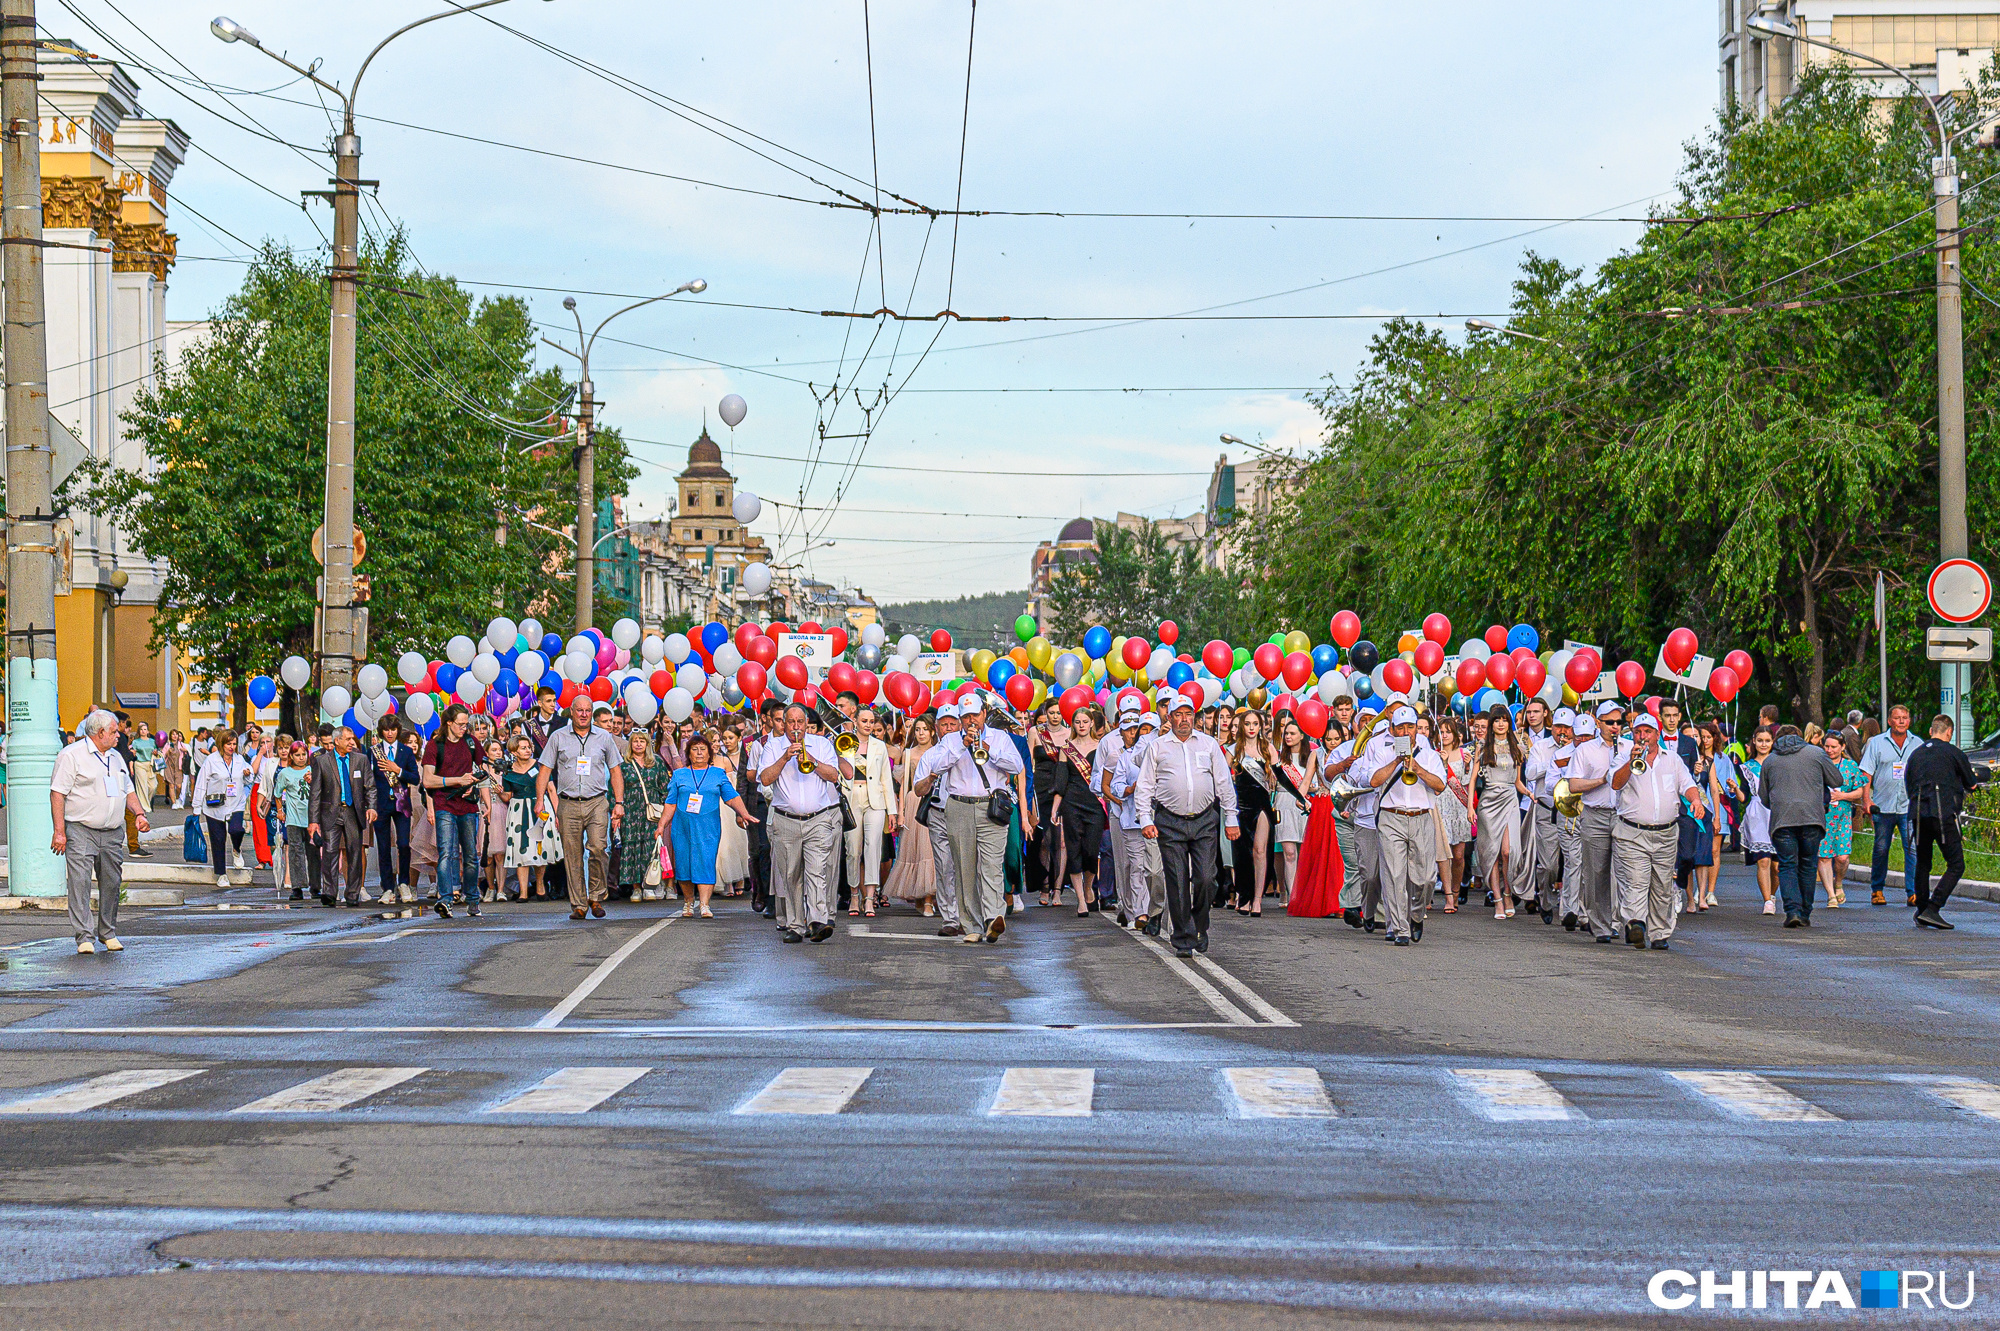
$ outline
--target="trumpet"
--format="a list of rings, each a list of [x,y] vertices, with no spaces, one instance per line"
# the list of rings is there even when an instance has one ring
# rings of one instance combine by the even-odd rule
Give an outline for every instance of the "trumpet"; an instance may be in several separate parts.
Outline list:
[[[1643,774],[1647,769],[1648,764],[1643,750],[1635,750],[1630,760],[1630,770],[1633,775]]]
[[[976,764],[983,764],[987,761],[989,754],[983,740],[983,728],[982,731],[971,739],[968,746],[970,753]]]

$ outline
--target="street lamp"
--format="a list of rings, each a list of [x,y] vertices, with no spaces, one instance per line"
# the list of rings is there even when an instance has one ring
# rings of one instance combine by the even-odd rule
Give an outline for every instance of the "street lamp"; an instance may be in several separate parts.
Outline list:
[[[589,358],[595,339],[611,321],[630,311],[686,292],[698,294],[706,290],[706,280],[696,278],[660,295],[639,300],[607,315],[587,337],[584,332],[575,297],[564,297],[563,306],[576,319],[579,340],[577,351],[544,337],[542,342],[580,360],[577,468],[578,477],[576,526],[575,595],[576,632],[581,633],[590,627],[593,615],[595,542],[592,538],[595,516],[593,431],[594,389],[589,370]]]
[[[1744,27],[1762,37],[1791,40],[1833,51],[1893,73],[1906,82],[1931,114],[1938,137],[1938,155],[1932,159],[1936,269],[1940,539],[1940,562],[1969,554],[1959,244],[1958,173],[1941,100],[1928,94],[1908,72],[1871,55],[1803,34],[1795,24],[1769,14],[1757,13],[1746,18]],[[1945,662],[1941,667],[1941,687],[1955,689],[1959,735],[1974,734],[1969,698],[1970,666]]]
[[[1252,443],[1232,434],[1223,433],[1220,437],[1220,441],[1227,445],[1231,445],[1251,449],[1282,460],[1291,461],[1295,460],[1289,455],[1268,448],[1260,444]]]
[[[1551,338],[1532,334],[1480,318],[1470,318],[1464,321],[1466,329],[1471,332],[1486,331],[1544,343],[1562,349],[1578,361],[1579,365],[1583,364],[1582,357],[1573,349]]]
[[[331,193],[334,213],[333,251],[331,268],[326,480],[324,492],[324,574],[321,593],[322,635],[318,647],[321,687],[352,687],[355,671],[353,506],[354,502],[355,374],[358,269],[359,154],[354,105],[359,85],[374,57],[395,38],[433,21],[490,7],[506,0],[471,0],[401,26],[377,44],[362,62],[347,92],[318,76],[319,61],[306,68],[265,47],[251,31],[227,17],[216,17],[209,26],[213,36],[225,43],[246,43],[339,99],[343,107],[342,131],[333,141],[336,175]]]

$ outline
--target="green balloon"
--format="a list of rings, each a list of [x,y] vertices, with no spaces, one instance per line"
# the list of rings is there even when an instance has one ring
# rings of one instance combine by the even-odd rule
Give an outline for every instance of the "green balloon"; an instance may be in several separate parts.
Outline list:
[[[1281,631],[1272,634],[1266,641],[1272,645],[1277,645],[1282,646],[1285,637],[1285,633]]]
[[[1035,618],[1031,615],[1024,613],[1017,618],[1014,628],[1017,638],[1020,642],[1025,643],[1032,639],[1038,633],[1038,624]]]
[[[1239,647],[1234,649],[1233,660],[1234,668],[1239,669],[1245,665],[1251,658],[1251,652],[1247,649]]]

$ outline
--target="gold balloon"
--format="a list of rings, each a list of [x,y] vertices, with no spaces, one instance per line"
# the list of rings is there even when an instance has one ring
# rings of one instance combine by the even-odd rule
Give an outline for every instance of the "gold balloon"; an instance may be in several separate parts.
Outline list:
[[[1043,706],[1048,696],[1048,685],[1039,678],[1033,681],[1035,691],[1029,710],[1036,710]]]
[[[1454,676],[1450,671],[1446,671],[1441,674],[1436,683],[1437,690],[1441,698],[1448,699],[1456,695],[1458,691]]]
[[[1029,641],[1026,647],[1030,664],[1035,670],[1047,671],[1054,656],[1053,648],[1045,637],[1038,635]]]
[[[1254,711],[1261,711],[1268,701],[1268,693],[1263,687],[1251,689],[1245,700],[1246,705]]]
[[[1580,695],[1566,683],[1562,685],[1562,706],[1573,708],[1580,704]]]
[[[1106,659],[1104,663],[1112,678],[1119,681],[1125,681],[1130,679],[1132,673],[1123,661],[1122,653],[1115,649]]]
[[[1281,645],[1284,652],[1288,655],[1295,652],[1309,652],[1312,644],[1309,635],[1300,630],[1292,630],[1285,635]]]
[[[982,648],[973,652],[969,658],[968,665],[970,675],[977,680],[982,687],[986,685],[988,670],[996,658],[994,651]]]
[[[1415,661],[1415,651],[1413,647],[1404,650],[1399,653],[1401,659],[1414,667]]]

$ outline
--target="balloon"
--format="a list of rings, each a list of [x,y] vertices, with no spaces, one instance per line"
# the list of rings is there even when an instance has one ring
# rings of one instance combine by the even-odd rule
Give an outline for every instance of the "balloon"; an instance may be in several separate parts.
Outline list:
[[[1367,675],[1357,674],[1351,677],[1350,683],[1354,697],[1363,702],[1370,700],[1374,695],[1373,684]]]
[[[1168,669],[1164,677],[1168,686],[1177,689],[1183,684],[1195,678],[1194,668],[1186,663],[1175,661]]]
[[[614,623],[611,632],[611,640],[619,648],[630,649],[638,644],[642,635],[639,624],[628,617],[622,617]]]
[[[741,582],[744,591],[752,597],[761,598],[768,593],[772,584],[772,571],[766,562],[759,561],[745,566],[742,571]]]
[[[1296,705],[1293,709],[1293,714],[1301,728],[1308,736],[1317,739],[1323,737],[1330,717],[1330,712],[1327,706],[1316,699],[1309,699]]]
[[[1353,645],[1349,651],[1350,662],[1356,670],[1365,673],[1371,673],[1381,660],[1379,649],[1371,641],[1361,640]]]
[[[1329,707],[1341,697],[1347,696],[1352,692],[1346,678],[1337,670],[1330,670],[1322,673],[1318,682],[1317,691],[1319,700],[1325,705]]]
[[[280,677],[286,685],[296,691],[305,688],[312,676],[312,666],[305,658],[295,655],[286,658],[281,665]]]
[[[447,693],[455,692],[458,681],[466,672],[456,666],[446,663],[438,666],[433,676],[439,691]]]
[[[1663,661],[1670,670],[1677,674],[1686,672],[1698,650],[1698,640],[1693,631],[1685,627],[1678,627],[1668,635],[1662,648]]]
[[[1754,672],[1754,664],[1749,654],[1741,649],[1735,649],[1728,653],[1721,664],[1726,667],[1733,673],[1739,688],[1750,680]]]
[[[1449,699],[1455,696],[1460,696],[1455,677],[1451,674],[1441,671],[1436,686],[1441,698]]]
[[[1335,644],[1344,649],[1352,649],[1359,639],[1361,624],[1358,616],[1350,610],[1342,610],[1334,615],[1330,622],[1330,634]]]
[[[459,700],[470,706],[483,701],[487,688],[486,683],[469,670],[460,673],[453,691]]]
[[[1029,640],[1027,647],[1030,665],[1036,670],[1047,671],[1054,655],[1053,647],[1046,638],[1038,634]]]
[[[693,694],[687,689],[676,687],[668,692],[661,704],[661,709],[669,720],[676,723],[687,720],[692,713],[694,704]]]
[[[1472,705],[1476,712],[1488,712],[1495,706],[1506,706],[1504,694],[1495,689],[1488,688],[1482,690],[1474,697]]]
[[[1740,688],[1740,678],[1737,672],[1726,664],[1715,668],[1710,675],[1707,689],[1719,702],[1727,704],[1733,700]]]
[[[1121,652],[1121,658],[1128,670],[1136,672],[1145,669],[1151,655],[1151,648],[1144,638],[1132,637],[1124,641]]]
[[[690,642],[686,636],[677,632],[666,636],[663,647],[663,659],[676,665],[687,659],[692,650]]]
[[[1079,684],[1085,672],[1085,662],[1073,652],[1065,652],[1055,658],[1051,664],[1050,671],[1058,687],[1066,691]]]
[[[1293,630],[1283,635],[1279,645],[1287,655],[1297,652],[1309,652],[1312,645],[1309,635],[1301,630]]]
[[[426,725],[436,713],[436,706],[429,693],[411,692],[404,707],[404,713],[411,722],[419,726]]]
[[[592,658],[601,671],[607,672],[616,666],[617,654],[619,650],[615,644],[607,638],[597,644]]]
[[[414,687],[420,683],[428,672],[428,664],[420,653],[410,651],[400,655],[397,662],[397,674],[404,684]]]
[[[1252,655],[1252,664],[1258,676],[1267,681],[1275,679],[1281,674],[1285,653],[1275,644],[1265,643],[1259,645]]]
[[[449,640],[446,647],[446,656],[451,664],[464,668],[470,664],[478,649],[470,637],[463,635],[456,635]]]
[[[949,651],[952,646],[952,639],[950,633],[943,629],[936,629],[930,636],[930,646],[933,653],[943,653]]]
[[[1413,674],[1411,666],[1398,657],[1382,663],[1383,681],[1392,692],[1407,694],[1413,683]]]
[[[1158,630],[1158,637],[1159,641],[1170,646],[1177,643],[1180,632],[1178,625],[1174,621],[1168,620],[1160,623]]]
[[[635,723],[642,726],[651,723],[659,713],[660,701],[648,692],[640,694],[627,700],[627,715]]]
[[[1563,678],[1566,684],[1580,695],[1589,691],[1597,684],[1598,672],[1587,655],[1577,652],[1566,665]]]
[[[879,692],[879,680],[872,671],[864,669],[857,671],[853,682],[853,690],[862,706],[867,706],[873,703]]]
[[[610,702],[614,695],[614,689],[608,677],[601,677],[592,681],[586,691],[594,701],[603,702]]]
[[[1515,677],[1518,687],[1525,696],[1540,696],[1548,679],[1548,669],[1538,657],[1530,657],[1516,666]]]
[[[1008,681],[1018,676],[1018,671],[1014,662],[1007,658],[998,658],[989,664],[985,682],[991,687],[997,690],[1003,690]]]
[[[323,712],[338,716],[350,709],[353,701],[350,691],[343,686],[333,685],[322,692],[320,705]]]
[[[850,639],[846,629],[837,625],[831,627],[827,630],[831,638],[831,648],[834,655],[838,656],[846,652]]]
[[[1034,616],[1030,614],[1023,613],[1016,618],[1013,625],[1014,634],[1020,642],[1025,643],[1039,632],[1039,626]]]
[[[1505,690],[1515,682],[1516,664],[1510,656],[1496,654],[1485,662],[1486,677],[1489,686],[1497,690]]]
[[[517,675],[512,671],[503,668],[493,684],[494,690],[511,698],[516,695],[520,687],[520,682]]]
[[[497,718],[503,716],[513,702],[512,698],[502,694],[497,690],[491,690],[485,700],[485,709],[487,713]]]
[[[754,492],[742,490],[736,492],[732,499],[731,511],[737,522],[746,526],[754,522],[761,514],[761,500]]]
[[[1025,711],[1032,705],[1035,692],[1035,682],[1026,675],[1017,674],[1007,680],[1003,692],[1007,702],[1017,710]]]
[[[914,661],[923,651],[923,644],[914,634],[906,633],[898,639],[896,646],[897,654],[902,656],[907,660]]]
[[[1280,672],[1287,688],[1296,691],[1314,678],[1313,663],[1309,654],[1304,651],[1293,651],[1283,659]]]
[[[1425,639],[1441,647],[1448,646],[1451,633],[1451,623],[1448,617],[1439,612],[1433,612],[1425,617],[1422,628]]]
[[[1112,636],[1109,630],[1101,625],[1096,625],[1087,630],[1084,636],[1082,645],[1087,655],[1093,659],[1104,659],[1112,648]]]
[[[1066,688],[1059,699],[1059,705],[1065,724],[1071,723],[1077,710],[1092,703],[1095,699],[1089,690],[1080,685]]]
[[[547,670],[547,664],[538,651],[522,651],[516,658],[514,672],[520,684],[532,689],[540,683]]]
[[[1524,623],[1513,626],[1507,633],[1505,641],[1506,647],[1510,652],[1523,647],[1532,652],[1538,650],[1540,643],[1539,632],[1532,626]]]
[[[727,676],[733,676],[745,659],[732,642],[725,642],[713,653],[714,670]]]
[[[1588,661],[1590,670],[1595,674],[1601,674],[1603,670],[1603,664],[1600,654],[1593,648],[1586,647],[1577,650],[1577,656]]]
[[[1455,681],[1457,692],[1462,695],[1471,695],[1483,686],[1486,676],[1486,662],[1474,659],[1461,659],[1455,674]]]
[[[881,668],[883,661],[883,653],[881,647],[864,643],[854,650],[854,664],[861,670],[875,671]],[[731,649],[726,647],[718,652],[718,657]]]
[[[742,653],[746,659],[755,661],[769,669],[777,658],[777,645],[770,637],[759,635],[751,640],[747,648],[742,649]]]
[[[469,667],[469,672],[483,684],[491,685],[498,676],[502,668],[496,656],[489,652],[482,652],[474,657]]]
[[[1426,679],[1435,679],[1442,670],[1445,655],[1442,647],[1433,639],[1428,637],[1415,648],[1413,655],[1416,672]]]
[[[1469,638],[1461,644],[1459,652],[1461,659],[1477,660],[1482,662],[1492,655],[1492,651],[1482,639],[1476,638]]]
[[[675,679],[677,686],[685,690],[692,696],[697,695],[705,689],[706,673],[698,662],[691,661],[683,663],[676,671]]]
[[[1336,668],[1339,663],[1339,649],[1330,643],[1323,643],[1311,648],[1310,656],[1316,677]]]
[[[564,653],[566,649],[564,641],[557,633],[545,633],[541,638],[537,648],[546,660],[552,660]]]
[[[1627,660],[1617,667],[1615,678],[1619,693],[1628,698],[1636,697],[1646,685],[1646,669],[1637,661]]]
[[[259,709],[267,707],[275,700],[277,693],[277,683],[268,676],[259,675],[252,678],[247,685],[248,698],[252,705]]]
[[[808,680],[809,673],[803,661],[795,655],[787,655],[777,658],[775,666],[775,673],[780,684],[791,689],[798,689],[804,687]]]
[[[1212,674],[1219,678],[1227,674],[1233,667],[1233,654],[1228,643],[1218,639],[1206,644],[1202,651],[1202,661]]]
[[[1267,691],[1262,688],[1252,688],[1243,701],[1253,710],[1262,710],[1269,700]]]
[[[1194,682],[1201,687],[1203,695],[1200,706],[1211,707],[1216,705],[1221,697],[1223,692],[1221,682],[1215,679],[1199,679]]]
[[[1494,653],[1505,652],[1508,648],[1508,630],[1505,625],[1495,624],[1490,626],[1484,631],[1483,638],[1485,645]]]

